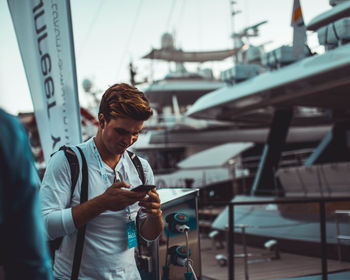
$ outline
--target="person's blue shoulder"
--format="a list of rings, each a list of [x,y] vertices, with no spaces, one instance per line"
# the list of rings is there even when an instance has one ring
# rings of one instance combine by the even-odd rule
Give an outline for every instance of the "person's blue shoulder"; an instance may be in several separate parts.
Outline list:
[[[6,162],[6,170],[2,170],[2,172],[5,172],[9,181],[11,179],[20,182],[24,178],[29,178],[33,179],[30,172],[33,172],[33,158],[27,134],[24,128],[20,122],[15,116],[11,115],[0,109],[0,154],[2,158],[1,161]],[[7,182],[10,183],[15,183],[13,182]]]
[[[25,132],[23,127],[19,121],[15,116],[11,115],[0,109],[0,129],[1,141],[3,142],[7,141],[8,142],[15,141],[14,137],[22,136],[21,137],[22,139],[24,135],[25,137]]]

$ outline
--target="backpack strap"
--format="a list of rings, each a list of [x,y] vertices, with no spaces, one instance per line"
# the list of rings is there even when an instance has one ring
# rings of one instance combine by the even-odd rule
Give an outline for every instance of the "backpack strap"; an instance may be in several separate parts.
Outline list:
[[[78,229],[76,244],[74,254],[73,263],[71,277],[72,280],[76,280],[78,279],[83,250],[85,237],[86,225],[85,225]],[[71,175],[71,200],[73,195],[80,172],[80,168],[78,158],[76,154],[71,147],[63,146],[58,150],[63,150],[68,161],[70,167]],[[80,197],[80,204],[88,200],[88,171],[86,159],[80,147],[76,147],[81,155],[82,163],[82,179]],[[58,249],[63,239],[61,238],[53,240],[57,243],[57,249]]]
[[[73,195],[76,185],[80,172],[80,167],[78,158],[75,152],[69,147],[64,145],[59,148],[59,150],[64,152],[65,155],[70,167],[71,181],[71,197],[70,202],[72,199]],[[58,237],[57,239],[51,240],[48,241],[49,244],[50,254],[53,262],[55,255],[55,251],[58,250],[62,242],[63,238],[64,237]],[[50,156],[52,156],[56,153],[54,153]]]
[[[85,225],[79,228],[78,230],[77,239],[76,243],[74,256],[73,260],[73,264],[71,278],[73,280],[77,280],[79,275],[79,271],[81,262],[83,249],[84,245],[85,234],[86,228],[86,223]],[[80,198],[80,205],[88,200],[88,171],[86,159],[83,152],[82,151],[78,146],[77,148],[81,154],[82,162],[82,180]]]
[[[72,199],[75,188],[79,175],[80,171],[79,162],[76,154],[72,149],[72,148],[66,146],[62,146],[59,150],[63,150],[67,159],[69,163],[71,174],[71,199]]]
[[[131,152],[132,151],[127,151],[138,173],[139,177],[144,185],[145,183],[145,177],[143,167],[140,160],[135,153]]]

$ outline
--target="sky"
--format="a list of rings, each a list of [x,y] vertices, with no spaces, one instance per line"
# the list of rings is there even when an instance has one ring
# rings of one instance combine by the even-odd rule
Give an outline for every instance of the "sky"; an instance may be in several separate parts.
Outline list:
[[[136,80],[142,80],[150,76],[153,72],[153,79],[161,79],[169,69],[169,65],[164,62],[153,62],[141,58],[153,48],[160,48],[162,34],[168,32],[174,35],[175,41],[175,46],[187,51],[199,51],[227,49],[234,45],[230,36],[233,30],[237,32],[247,26],[252,25],[264,20],[269,21],[260,27],[260,37],[251,39],[250,43],[256,45],[264,44],[267,51],[292,42],[291,16],[293,4],[293,0],[236,0],[235,9],[242,11],[232,20],[230,13],[230,0],[71,0],[73,30],[80,104],[87,107],[92,101],[91,97],[87,96],[81,85],[84,78],[93,81],[94,89],[101,92],[111,85],[117,82],[129,82],[128,64],[132,61],[137,71]],[[13,114],[34,111],[20,55],[14,30],[8,7],[7,0],[0,0],[0,107]],[[306,24],[317,15],[331,8],[326,0],[300,0],[304,18]],[[221,71],[233,66],[230,58],[220,62],[210,62],[201,66],[213,68],[214,74],[218,77]],[[317,34],[308,32],[310,48],[317,50]],[[199,66],[191,64],[186,67],[193,71]]]

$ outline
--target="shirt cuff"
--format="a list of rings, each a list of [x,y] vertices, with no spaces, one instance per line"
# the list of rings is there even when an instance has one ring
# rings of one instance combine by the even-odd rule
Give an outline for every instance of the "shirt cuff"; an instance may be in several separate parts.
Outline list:
[[[70,207],[66,209],[62,209],[54,211],[48,214],[45,219],[47,223],[47,230],[48,236],[50,240],[69,234],[73,233],[76,229],[74,223],[72,215],[72,211]]]
[[[76,229],[73,218],[72,213],[72,208],[61,209],[62,213],[62,222],[64,229],[65,233],[68,235],[76,231]]]
[[[160,233],[155,239],[151,240],[147,239],[141,234],[141,228],[143,223],[146,219],[147,218],[147,214],[146,213],[142,211],[142,207],[138,212],[137,219],[138,229],[140,237],[146,242],[147,246],[151,244],[153,242],[159,239]]]

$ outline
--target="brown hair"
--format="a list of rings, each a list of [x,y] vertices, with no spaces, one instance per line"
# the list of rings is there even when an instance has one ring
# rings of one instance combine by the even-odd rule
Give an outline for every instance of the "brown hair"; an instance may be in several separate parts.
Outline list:
[[[119,84],[115,84],[108,88],[103,95],[101,101],[98,115],[103,114],[108,123],[110,119],[123,118],[131,118],[135,120],[144,121],[148,119],[152,116],[153,112],[147,99],[144,93],[140,91],[136,88],[132,86],[125,83],[121,83]]]

